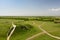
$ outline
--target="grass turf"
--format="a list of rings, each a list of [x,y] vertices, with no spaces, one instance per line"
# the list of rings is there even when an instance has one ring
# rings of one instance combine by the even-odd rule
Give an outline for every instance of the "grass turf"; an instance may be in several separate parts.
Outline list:
[[[13,20],[12,19],[10,20],[10,19],[0,19],[0,40],[6,40],[6,37],[7,37],[7,33],[9,29],[11,27],[11,22],[13,21],[15,24],[30,24],[33,25],[34,28],[32,29],[30,31],[28,30],[28,31],[25,31],[22,33],[20,31],[19,32],[16,32],[15,30],[14,34],[12,35],[11,40],[25,40],[27,38],[31,37],[33,35],[37,34],[37,33],[42,32],[38,27],[38,25],[42,24],[42,23],[44,23],[42,26],[43,29],[44,29],[53,35],[55,35],[60,37],[60,24],[56,24],[52,22],[45,22],[45,23],[41,21],[21,21],[21,20]],[[49,36],[45,34],[44,35],[42,35],[35,38],[33,40],[56,40],[56,39],[52,38]],[[18,31],[19,29],[17,30]],[[39,24],[37,25],[37,24]]]

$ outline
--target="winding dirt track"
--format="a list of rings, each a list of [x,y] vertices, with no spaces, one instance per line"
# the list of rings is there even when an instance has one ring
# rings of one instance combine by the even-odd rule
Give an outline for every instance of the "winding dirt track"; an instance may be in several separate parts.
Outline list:
[[[44,33],[50,36],[51,37],[56,38],[54,39],[59,39],[60,40],[60,37],[55,36],[49,33],[45,30],[42,28],[41,29],[41,25],[37,26],[40,27],[38,28],[44,32],[37,33],[39,34],[33,35],[33,36],[26,39],[27,40],[29,40],[38,36]],[[42,25],[44,24],[43,22]],[[35,24],[35,23],[34,22],[34,24]]]
[[[45,32],[41,32],[39,33],[34,35],[26,39],[26,40],[30,40],[44,33]]]
[[[51,37],[55,38],[56,39],[60,39],[60,37],[55,36],[47,32],[47,31],[42,28],[40,27],[42,26],[39,26],[40,30],[41,30],[45,33]]]
[[[7,38],[7,40],[10,40],[10,38],[14,31],[16,27],[16,25],[12,24],[13,28],[14,27],[10,34]]]

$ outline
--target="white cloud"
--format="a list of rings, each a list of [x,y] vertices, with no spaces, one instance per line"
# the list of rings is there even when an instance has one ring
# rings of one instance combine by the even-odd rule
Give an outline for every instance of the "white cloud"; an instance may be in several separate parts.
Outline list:
[[[49,9],[49,11],[59,12],[60,10],[60,8],[53,8]]]

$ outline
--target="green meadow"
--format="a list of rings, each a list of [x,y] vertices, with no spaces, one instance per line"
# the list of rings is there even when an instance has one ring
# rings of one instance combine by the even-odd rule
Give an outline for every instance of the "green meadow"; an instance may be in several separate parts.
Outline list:
[[[60,37],[60,22],[59,24],[60,20],[59,22],[60,18],[60,17],[47,17],[41,16],[43,17],[37,16],[39,17],[34,16],[28,17],[22,17],[18,16],[20,17],[16,16],[18,17],[8,16],[10,17],[6,16],[7,17],[2,16],[4,17],[0,17],[0,40],[7,40],[7,35],[9,30],[12,25],[12,22],[17,26],[14,32],[10,38],[10,40],[25,40],[30,37],[32,37],[32,36],[42,32],[39,28],[38,26],[41,25],[42,28],[51,34],[55,36],[56,36]],[[53,38],[44,33],[36,37],[31,39],[32,40],[59,40],[54,38]],[[55,22],[56,22],[56,23],[55,24]]]

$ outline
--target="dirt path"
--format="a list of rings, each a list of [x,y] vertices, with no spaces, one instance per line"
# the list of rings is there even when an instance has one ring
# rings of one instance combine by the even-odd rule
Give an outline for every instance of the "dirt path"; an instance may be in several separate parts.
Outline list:
[[[34,35],[26,39],[26,40],[30,40],[44,33],[45,32],[41,32],[39,33]]]
[[[41,25],[39,25],[40,30],[42,30],[45,33],[51,37],[52,37],[57,39],[60,39],[60,37],[55,36],[47,32],[46,30],[45,30],[41,27]],[[42,24],[43,25],[43,24]]]
[[[12,24],[13,28],[14,27],[10,34],[7,38],[7,40],[10,40],[10,38],[14,31],[16,27],[16,25]]]
[[[26,40],[30,40],[42,34],[44,34],[44,32],[39,32],[41,33],[38,33],[26,39]],[[33,24],[37,24],[35,23],[33,22]]]
[[[33,35],[33,36],[26,39],[27,40],[31,40],[31,39],[36,37],[44,33],[50,36],[51,37],[55,38],[56,39],[60,39],[60,37],[55,36],[49,33],[45,30],[42,28],[41,29],[41,25],[45,24],[43,22],[42,24],[38,26],[40,30],[44,31],[39,33],[35,35]],[[34,22],[34,24],[35,24],[35,23]]]

